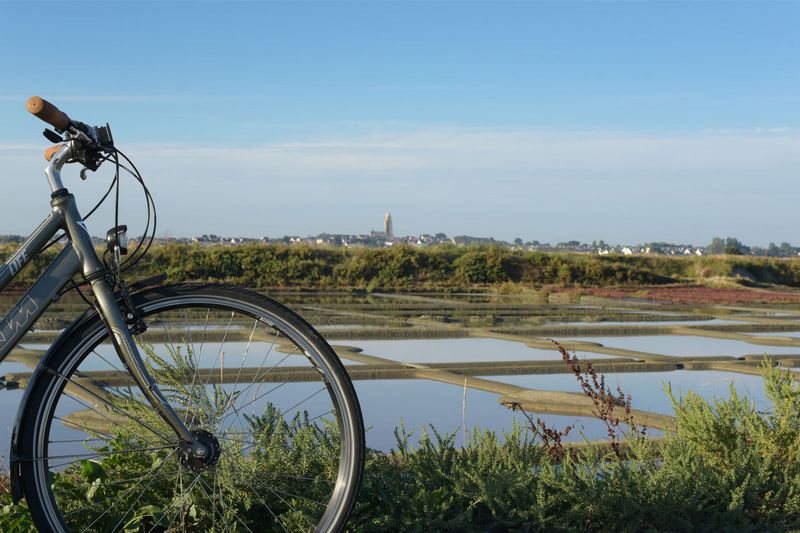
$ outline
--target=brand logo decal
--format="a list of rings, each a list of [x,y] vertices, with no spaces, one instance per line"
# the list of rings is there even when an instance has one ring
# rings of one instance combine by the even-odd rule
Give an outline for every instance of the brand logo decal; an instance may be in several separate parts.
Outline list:
[[[0,348],[4,345],[8,339],[12,339],[22,329],[30,326],[39,309],[38,303],[29,296],[28,296],[16,306],[12,308],[8,314],[6,319],[0,322]]]
[[[7,264],[10,269],[11,277],[15,276],[23,267],[27,263],[28,259],[28,254],[26,248],[21,248],[17,253],[12,256]]]

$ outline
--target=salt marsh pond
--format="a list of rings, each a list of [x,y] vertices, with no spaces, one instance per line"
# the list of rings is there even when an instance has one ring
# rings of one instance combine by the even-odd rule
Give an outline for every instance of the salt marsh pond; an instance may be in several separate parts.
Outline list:
[[[636,416],[657,434],[671,425],[672,406],[663,388],[669,383],[677,395],[692,390],[706,398],[728,396],[731,386],[753,400],[760,411],[771,408],[763,393],[757,365],[766,357],[788,369],[800,367],[800,305],[707,306],[582,297],[552,299],[545,295],[429,294],[322,294],[270,292],[270,296],[295,309],[320,330],[345,363],[358,391],[366,424],[368,445],[385,450],[394,447],[394,430],[401,422],[417,436],[432,423],[440,432],[456,432],[457,443],[475,427],[501,432],[526,420],[500,403],[514,401],[555,428],[577,423],[585,437],[596,440],[605,436],[604,426],[592,418],[592,403],[582,394],[569,368],[562,361],[554,339],[605,374],[613,390],[618,385],[632,396]],[[0,368],[11,388],[0,390],[0,450],[6,457],[16,410],[33,365],[66,321],[79,312],[80,302],[65,298],[41,320],[40,328],[30,333]],[[202,367],[214,369],[217,346],[211,341],[199,361]],[[101,371],[114,354],[109,346],[101,346],[96,368]],[[302,364],[303,358],[287,354],[280,364],[289,367]],[[0,310],[12,302],[0,300]],[[569,438],[583,438],[576,430]],[[225,350],[236,351],[235,341]]]

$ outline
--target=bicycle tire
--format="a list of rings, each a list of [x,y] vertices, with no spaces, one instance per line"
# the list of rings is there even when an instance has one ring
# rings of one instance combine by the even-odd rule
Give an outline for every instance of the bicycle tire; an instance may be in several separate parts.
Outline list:
[[[293,311],[260,294],[220,285],[175,285],[156,288],[133,295],[134,304],[148,328],[136,337],[156,381],[192,430],[211,434],[219,449],[215,462],[203,463],[182,455],[172,431],[146,407],[144,399],[109,354],[109,333],[99,316],[92,316],[60,342],[34,380],[21,413],[18,441],[20,483],[33,519],[40,531],[68,532],[87,531],[341,531],[356,502],[364,460],[364,426],[356,394],[343,364],[320,334]],[[239,350],[249,332],[249,337],[240,362],[225,368],[226,350]],[[260,342],[258,352],[266,352],[259,366],[244,366],[259,357],[247,355]],[[252,378],[248,385],[238,383],[243,374]],[[217,353],[212,366],[206,366],[213,352]],[[100,360],[112,367],[101,371]],[[206,316],[201,335],[199,321]]]

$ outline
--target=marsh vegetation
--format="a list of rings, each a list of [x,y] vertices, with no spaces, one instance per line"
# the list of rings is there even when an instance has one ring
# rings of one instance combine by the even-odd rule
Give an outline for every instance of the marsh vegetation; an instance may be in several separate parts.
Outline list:
[[[363,405],[370,453],[364,492],[353,526],[354,530],[436,528],[503,530],[509,528],[592,530],[616,523],[634,531],[668,507],[688,517],[686,522],[649,522],[659,529],[686,530],[690,524],[705,523],[709,528],[781,528],[798,520],[793,506],[793,459],[781,465],[773,455],[767,471],[752,471],[757,463],[798,437],[787,406],[798,397],[792,369],[800,367],[800,305],[787,300],[708,305],[534,290],[472,293],[269,292],[271,296],[290,305],[318,327],[346,364]],[[23,389],[42,350],[81,307],[81,301],[65,296],[7,362],[6,383]],[[609,445],[608,425],[598,418],[598,404],[583,390],[552,339],[576,356],[575,365],[603,374],[612,396],[618,384],[631,398],[615,401],[621,455]],[[296,383],[299,391],[312,372],[288,356],[265,381]],[[202,360],[204,384],[224,390],[233,370]],[[88,370],[111,387],[125,387],[127,378],[102,365]],[[92,468],[71,474],[77,498],[98,480]],[[86,414],[77,408],[65,418],[64,432],[75,431],[74,420],[86,427]],[[215,324],[204,325],[210,353],[218,351]],[[170,334],[154,332],[150,340],[155,347],[166,344]],[[25,522],[19,507],[8,507],[7,518]],[[244,339],[228,336],[226,351],[235,351]],[[18,401],[20,389],[0,391],[10,402]],[[733,457],[746,462],[732,471],[725,471]],[[14,422],[12,409],[0,421],[8,427]],[[567,453],[551,453],[555,437]],[[701,471],[706,487],[689,481]],[[627,415],[646,433],[633,433]],[[108,345],[98,349],[107,358],[114,357]],[[759,444],[745,451],[743,442]],[[319,464],[310,449],[310,464]],[[618,505],[629,510],[615,515]],[[772,513],[774,505],[786,513]]]

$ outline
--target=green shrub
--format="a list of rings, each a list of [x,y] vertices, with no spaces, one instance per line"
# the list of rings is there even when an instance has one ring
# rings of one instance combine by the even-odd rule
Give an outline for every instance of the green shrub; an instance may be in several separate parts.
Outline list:
[[[757,411],[751,401],[732,390],[729,398],[709,402],[692,392],[678,398],[671,393],[678,429],[662,439],[636,438],[628,441],[628,453],[620,457],[607,447],[577,447],[556,462],[529,430],[519,425],[501,437],[493,432],[473,430],[466,446],[457,448],[455,434],[442,435],[432,428],[422,433],[417,444],[402,425],[396,432],[397,448],[388,454],[369,449],[363,487],[349,530],[354,532],[381,531],[785,531],[800,528],[800,388],[793,378],[764,362],[763,373],[766,392],[774,407],[767,413]],[[302,419],[277,424],[295,436],[290,443],[278,433],[271,437],[278,464],[303,464],[303,476],[326,471],[334,462],[324,431],[305,429]],[[73,483],[76,505],[83,505],[105,471],[131,467],[132,456],[122,462],[118,456],[76,466],[73,472],[61,475],[60,484]],[[7,499],[0,515],[0,528],[4,531],[32,531],[24,506],[9,504]],[[139,520],[148,524],[147,509],[143,509]]]
[[[170,244],[154,246],[137,266],[131,277],[146,277],[166,273],[170,281],[221,281],[255,287],[331,288],[335,289],[448,290],[465,287],[482,287],[512,282],[537,286],[552,285],[593,287],[604,286],[700,282],[716,278],[725,278],[746,284],[759,283],[800,286],[800,259],[732,256],[684,257],[649,256],[604,256],[570,253],[549,253],[518,251],[494,245],[457,247],[452,245],[423,248],[400,245],[389,248],[337,248],[322,246],[273,244],[221,245],[208,246]],[[15,282],[17,286],[29,285],[56,254],[52,248],[35,260]],[[0,245],[0,262],[13,253],[14,245]]]

